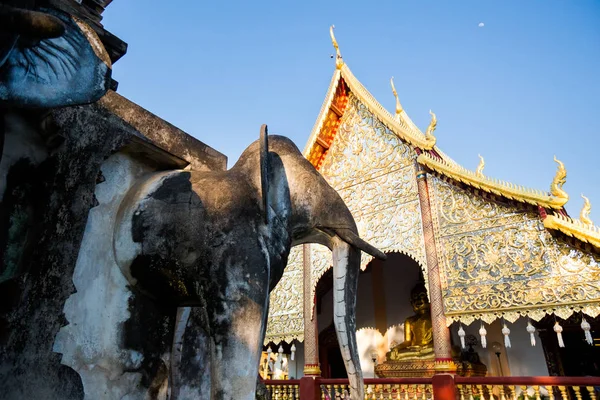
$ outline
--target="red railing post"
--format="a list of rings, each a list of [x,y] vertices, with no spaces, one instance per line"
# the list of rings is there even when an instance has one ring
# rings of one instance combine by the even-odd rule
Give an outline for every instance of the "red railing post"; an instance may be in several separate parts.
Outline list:
[[[300,380],[300,400],[321,400],[320,385],[320,379],[317,377],[302,377]]]
[[[432,377],[432,387],[435,400],[455,400],[458,398],[458,394],[455,383],[453,375],[447,374],[437,374]]]

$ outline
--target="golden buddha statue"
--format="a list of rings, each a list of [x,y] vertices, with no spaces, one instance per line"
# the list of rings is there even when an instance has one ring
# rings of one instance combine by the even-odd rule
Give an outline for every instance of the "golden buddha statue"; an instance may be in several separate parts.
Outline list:
[[[404,324],[404,342],[393,347],[386,355],[387,361],[393,361],[425,359],[434,359],[433,338],[430,305],[424,284],[420,281],[411,291],[410,302],[416,315],[407,318]]]

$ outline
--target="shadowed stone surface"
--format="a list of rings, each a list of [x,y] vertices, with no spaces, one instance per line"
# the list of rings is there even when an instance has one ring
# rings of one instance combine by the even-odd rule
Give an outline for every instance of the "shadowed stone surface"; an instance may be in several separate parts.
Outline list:
[[[84,257],[80,250],[90,210],[101,203],[95,196],[96,186],[107,179],[100,169],[107,158],[119,151],[151,170],[178,168],[194,163],[207,169],[226,164],[226,158],[193,138],[186,139],[203,152],[197,155],[192,151],[178,153],[175,145],[167,152],[161,144],[144,135],[162,122],[148,112],[145,123],[134,128],[115,113],[109,104],[96,104],[53,110],[48,114],[13,112],[7,114],[7,140],[0,166],[1,194],[0,219],[0,378],[3,399],[83,399],[84,385],[76,370],[61,364],[61,355],[52,351],[60,328],[69,324],[63,312],[68,298],[75,293],[74,274],[78,259]],[[140,386],[156,392],[166,377],[165,363],[161,358],[170,345],[173,309],[162,309],[144,296],[129,294],[124,299],[124,316],[130,315],[121,323],[119,345],[130,352],[125,355],[135,373],[139,375]],[[161,134],[167,137],[173,132],[172,144],[181,141],[182,132],[166,125]],[[212,154],[212,162],[199,161],[209,150]],[[145,355],[139,364],[136,360],[136,352]],[[122,113],[128,102],[122,100]],[[103,398],[93,394],[90,398]]]

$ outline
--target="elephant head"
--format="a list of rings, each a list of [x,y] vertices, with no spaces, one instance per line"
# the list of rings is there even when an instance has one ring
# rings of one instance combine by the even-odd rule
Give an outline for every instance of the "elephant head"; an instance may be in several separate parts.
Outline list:
[[[111,79],[111,61],[102,43],[92,28],[78,18],[53,9],[36,8],[33,0],[9,0],[0,5],[0,106],[27,108],[47,108],[76,105],[94,102],[105,94],[109,87]]]
[[[328,246],[333,252],[334,286],[334,322],[352,390],[352,399],[363,399],[364,389],[356,342],[355,306],[361,250],[384,260],[385,255],[359,237],[352,214],[338,194],[303,156],[290,139],[279,136],[268,136],[263,125],[261,139],[248,147],[233,168],[224,172],[167,171],[151,175],[132,188],[121,205],[115,235],[115,257],[122,271],[134,287],[160,301],[179,306],[196,306],[204,311],[205,330],[211,344],[204,359],[212,363],[210,388],[214,398],[253,398],[268,309],[269,293],[282,276],[291,247],[298,244],[314,242]],[[183,381],[179,386],[194,385]]]

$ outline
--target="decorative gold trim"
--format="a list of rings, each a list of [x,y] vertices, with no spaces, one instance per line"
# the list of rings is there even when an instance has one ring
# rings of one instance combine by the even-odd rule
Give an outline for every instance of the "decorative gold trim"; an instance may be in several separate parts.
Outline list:
[[[290,343],[295,340],[301,343],[305,342],[304,341],[304,332],[288,332],[290,333],[271,335],[266,335],[264,340],[263,345],[268,345],[268,343],[272,342],[278,345],[282,342]]]
[[[567,193],[562,189],[563,186],[566,182],[567,172],[563,163],[554,156],[554,160],[558,165],[557,171],[553,180],[551,184],[551,194],[558,198],[564,198],[566,203],[569,197]]]
[[[456,372],[458,368],[457,364],[452,360],[437,360],[436,358],[434,366],[434,370],[438,373],[447,373]]]
[[[503,196],[510,199],[516,200],[535,205],[541,205],[545,207],[556,209],[561,209],[566,203],[569,197],[557,197],[539,190],[528,188],[485,176],[481,177],[475,173],[457,164],[451,164],[437,158],[427,153],[423,153],[416,158],[418,162],[439,173],[461,182],[490,193]]]
[[[425,134],[426,140],[430,141],[434,143],[435,143],[436,139],[434,135],[433,134],[437,126],[437,119],[435,113],[434,113],[430,110],[429,109],[429,113],[431,116],[431,120]]]
[[[312,130],[306,145],[303,151],[303,154],[307,159],[311,150],[316,141],[319,134],[322,128],[328,112],[335,96],[338,85],[340,82],[341,72],[340,70],[336,70],[333,76],[328,89],[326,95],[315,124]]]
[[[485,162],[483,157],[480,155],[477,156],[480,158],[480,162],[477,168],[476,173],[477,177],[482,178],[484,177],[483,171],[485,166]]]
[[[403,111],[403,109],[399,100],[399,98],[397,94],[397,92],[394,85],[394,77],[391,77],[390,82],[392,88],[392,92],[395,98],[396,104],[396,110],[395,108],[396,117],[398,118]]]
[[[588,243],[600,249],[600,227],[578,220],[573,219],[560,214],[555,213],[552,215],[548,215],[543,222],[545,228],[550,229],[557,230],[571,237],[575,237],[583,242]],[[582,210],[583,215],[584,210]]]
[[[392,87],[392,91],[396,101],[395,115],[395,119],[401,123],[407,126],[410,131],[414,134],[418,136],[423,135],[420,129],[414,123],[410,118],[400,103],[393,81],[393,76],[390,81]]]
[[[306,364],[303,371],[305,376],[320,376],[321,374],[320,366],[318,365]]]
[[[589,225],[593,225],[593,221],[589,218],[591,210],[591,206],[590,202],[588,198],[582,194],[581,195],[581,196],[584,200],[584,204],[580,213],[580,221],[584,224]]]
[[[396,135],[413,146],[426,150],[432,149],[436,142],[435,137],[427,137],[414,126],[405,117],[405,110],[401,114],[402,118],[397,119],[392,116],[353,75],[348,66],[345,63],[340,70],[341,74],[349,88],[364,105],[386,126]]]
[[[344,62],[339,49],[339,46],[335,38],[334,33],[335,26],[333,25],[331,26],[330,27],[330,34],[332,42],[333,45],[336,51],[336,69],[341,69],[341,68],[344,64]]]
[[[596,302],[589,302],[585,303],[552,305],[533,307],[507,311],[502,309],[496,310],[487,310],[479,313],[456,315],[447,315],[447,326],[449,326],[454,322],[460,322],[468,326],[475,321],[480,320],[490,325],[494,321],[501,318],[511,323],[515,322],[520,318],[527,317],[535,321],[539,321],[547,315],[556,315],[563,319],[567,319],[572,315],[580,312],[585,314],[592,318],[594,318],[600,315],[600,305]]]

